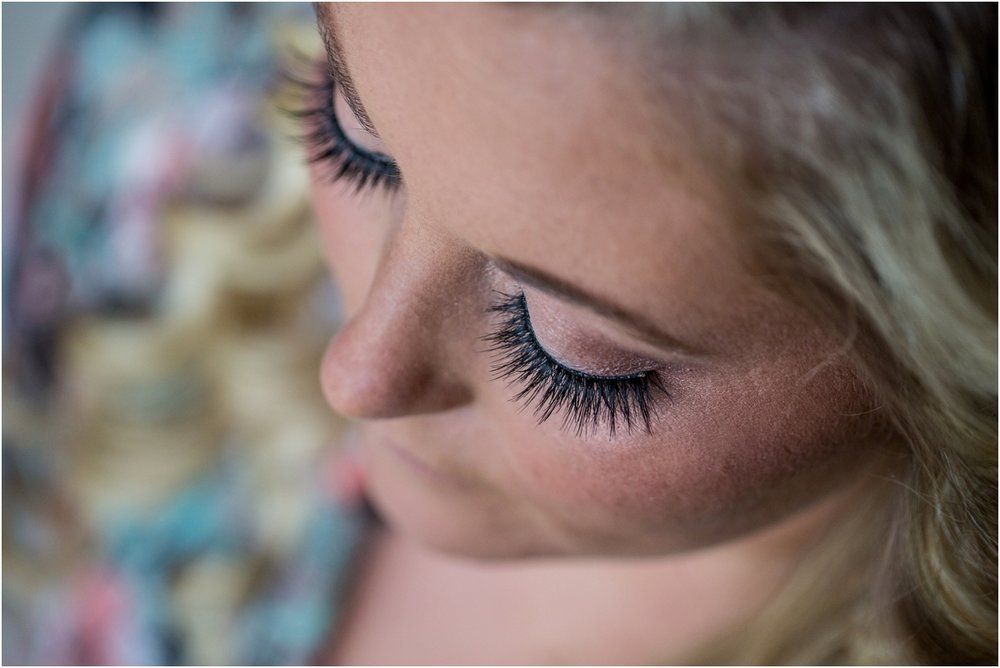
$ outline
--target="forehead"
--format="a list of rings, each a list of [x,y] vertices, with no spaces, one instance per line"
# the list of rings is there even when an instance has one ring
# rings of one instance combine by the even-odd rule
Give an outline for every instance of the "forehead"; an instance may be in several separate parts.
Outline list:
[[[572,11],[490,5],[346,5],[334,9],[330,18],[368,112],[404,175],[411,214],[431,220],[483,251],[510,256],[514,247],[518,258],[605,293],[609,284],[636,309],[663,310],[663,288],[707,265],[737,262],[728,196],[689,142],[691,131],[680,119],[683,112],[652,92],[635,21]],[[698,308],[704,305],[702,283],[697,290],[672,290],[673,298]]]

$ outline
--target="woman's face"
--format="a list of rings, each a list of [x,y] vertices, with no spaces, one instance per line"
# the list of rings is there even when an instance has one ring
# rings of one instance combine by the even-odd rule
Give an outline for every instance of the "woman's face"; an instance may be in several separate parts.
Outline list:
[[[360,120],[339,91],[333,104],[349,148],[392,157],[403,181],[395,191],[381,184],[357,194],[349,181],[330,181],[337,166],[314,169],[314,196],[327,256],[345,301],[348,321],[331,343],[322,366],[323,391],[335,411],[360,419],[359,434],[368,490],[388,520],[401,531],[445,551],[485,557],[570,554],[665,554],[717,543],[777,522],[855,479],[870,459],[871,406],[838,350],[842,342],[829,339],[784,301],[766,291],[743,265],[738,203],[692,146],[680,113],[652,94],[625,21],[570,17],[565,10],[479,5],[347,5],[319,12],[341,66],[369,118]],[[539,388],[535,397],[515,397],[524,388]],[[356,166],[387,165],[381,157]],[[539,404],[553,412],[541,423]]]

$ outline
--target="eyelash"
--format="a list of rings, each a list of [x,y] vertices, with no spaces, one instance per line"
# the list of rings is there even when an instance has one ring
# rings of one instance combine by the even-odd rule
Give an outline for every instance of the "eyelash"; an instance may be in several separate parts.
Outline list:
[[[322,79],[307,81],[291,77],[292,82],[304,89],[308,106],[292,113],[305,127],[304,141],[309,150],[308,158],[310,163],[326,165],[331,168],[331,181],[348,181],[358,193],[364,190],[383,188],[392,193],[402,185],[402,175],[395,161],[383,154],[371,152],[357,146],[348,138],[337,116],[335,105],[336,80],[325,67],[321,67]]]
[[[522,386],[512,400],[526,407],[533,406],[539,425],[557,413],[563,413],[563,429],[572,427],[578,437],[591,432],[602,424],[606,425],[612,438],[621,425],[628,434],[641,427],[646,433],[651,433],[652,406],[656,392],[670,397],[657,371],[617,376],[596,376],[567,367],[551,356],[539,343],[532,328],[524,293],[513,295],[502,294],[491,310],[502,317],[497,329],[485,338],[496,357],[492,370],[494,379],[507,379],[510,385]]]

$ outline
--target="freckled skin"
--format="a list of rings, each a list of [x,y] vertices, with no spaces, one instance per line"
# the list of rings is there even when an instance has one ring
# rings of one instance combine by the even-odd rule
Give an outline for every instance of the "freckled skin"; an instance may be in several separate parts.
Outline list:
[[[861,390],[838,346],[791,307],[756,284],[740,263],[741,233],[736,204],[685,140],[687,131],[666,108],[649,103],[641,69],[627,54],[583,26],[544,12],[512,12],[502,7],[343,5],[333,13],[358,91],[382,138],[376,145],[398,162],[406,185],[394,196],[379,192],[358,195],[315,174],[314,199],[328,260],[346,302],[348,322],[332,341],[322,366],[323,390],[334,409],[359,419],[368,486],[375,501],[398,530],[440,550],[477,557],[671,554],[729,540],[778,522],[864,475],[874,462],[872,402]],[[497,290],[510,293],[522,287],[491,265],[493,255],[535,266],[641,314],[705,353],[689,358],[642,343],[607,319],[525,287],[539,340],[555,355],[597,368],[619,353],[662,361],[669,398],[659,397],[652,432],[608,435],[600,426],[583,438],[561,427],[561,415],[538,426],[530,409],[520,410],[505,382],[491,379],[491,358],[482,339],[497,323],[489,311]]]

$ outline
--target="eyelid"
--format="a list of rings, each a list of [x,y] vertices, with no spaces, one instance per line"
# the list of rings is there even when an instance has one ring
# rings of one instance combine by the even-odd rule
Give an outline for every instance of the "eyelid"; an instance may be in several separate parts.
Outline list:
[[[356,141],[351,141],[359,151],[365,152],[378,159],[392,160],[384,143],[377,133],[370,129],[362,119],[358,118],[355,111],[337,84],[334,88],[334,95],[342,97],[347,105],[352,123],[346,124],[341,120],[341,128],[355,130],[365,133],[366,137],[363,146]],[[334,100],[335,109],[338,101]]]
[[[554,361],[575,372],[599,378],[621,378],[639,375],[669,366],[668,360],[640,352],[635,346],[608,332],[602,327],[596,327],[586,322],[581,326],[580,318],[569,312],[550,297],[528,286],[518,286],[525,299],[527,317],[538,343]]]
[[[365,108],[358,93],[343,53],[336,23],[332,21],[327,8],[317,4],[316,9],[319,32],[325,48],[327,65],[330,75],[343,92],[345,99],[353,114],[367,132],[377,138],[381,138]]]
[[[544,271],[498,256],[490,256],[491,264],[500,272],[516,283],[529,286],[563,302],[583,308],[606,320],[615,323],[632,337],[661,351],[691,359],[697,359],[707,356],[708,352],[688,344],[665,332],[642,316],[631,312],[608,300],[591,294],[567,281],[556,277]]]
[[[356,90],[350,77],[345,70],[337,71],[331,62],[331,75],[337,83],[337,90],[343,97],[351,111],[352,115],[358,122],[364,130],[374,137],[382,140],[365,108]]]

